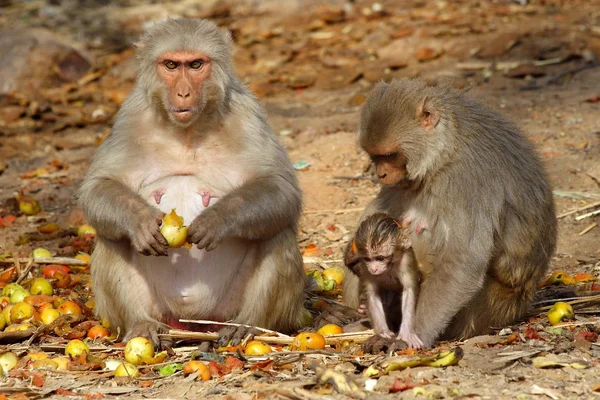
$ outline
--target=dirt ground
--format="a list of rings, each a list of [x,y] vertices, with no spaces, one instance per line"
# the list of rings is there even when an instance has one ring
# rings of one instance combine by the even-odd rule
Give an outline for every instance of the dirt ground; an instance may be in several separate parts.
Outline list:
[[[553,185],[558,215],[600,201],[600,70],[595,63],[600,57],[600,1],[531,1],[526,5],[508,1],[329,1],[193,1],[163,2],[124,0],[107,3],[81,0],[77,2],[14,1],[0,10],[0,52],[0,205],[0,217],[10,213],[15,193],[21,191],[39,201],[44,211],[38,219],[19,216],[13,224],[0,230],[0,253],[29,252],[38,242],[16,245],[20,236],[43,221],[71,227],[82,222],[73,197],[100,137],[110,129],[116,109],[132,86],[136,63],[129,48],[147,21],[168,16],[209,17],[234,32],[236,71],[258,95],[293,162],[311,164],[298,170],[305,203],[299,238],[300,248],[317,247],[312,253],[328,266],[341,264],[341,251],[361,212],[379,188],[368,173],[369,160],[356,146],[355,133],[361,103],[377,80],[419,76],[434,83],[447,82],[470,92],[514,120],[533,142],[542,157]],[[442,369],[423,367],[408,369],[380,378],[369,398],[474,398],[497,399],[526,398],[577,399],[600,397],[598,357],[600,346],[577,338],[580,331],[600,332],[594,312],[578,314],[578,326],[551,331],[543,313],[496,335],[475,338],[460,343],[465,355],[458,365]],[[314,375],[299,363],[290,370],[262,371],[200,383],[182,377],[156,378],[152,387],[137,385],[116,386],[93,375],[94,387],[73,384],[73,376],[56,375],[42,389],[0,379],[0,384],[27,395],[61,397],[52,387],[79,389],[77,396],[103,392],[105,396],[159,398],[347,398],[329,388],[314,389]],[[600,215],[575,219],[597,207],[559,218],[559,241],[550,268],[571,274],[589,273],[600,277]],[[361,366],[318,354],[311,356],[361,382]],[[563,363],[586,362],[585,368],[563,367],[541,368],[531,363],[538,356],[553,357]],[[51,160],[59,160],[69,168],[55,168],[49,175],[23,179],[23,173],[47,166]],[[413,389],[388,394],[395,379],[424,389],[423,394]],[[74,48],[70,66],[60,66],[55,58]],[[35,51],[18,53],[19,46]],[[587,291],[589,286],[579,285],[576,290]]]

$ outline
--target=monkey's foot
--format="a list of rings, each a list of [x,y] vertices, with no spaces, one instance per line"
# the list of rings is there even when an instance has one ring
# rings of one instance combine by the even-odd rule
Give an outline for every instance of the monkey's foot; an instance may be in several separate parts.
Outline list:
[[[362,346],[363,351],[372,354],[376,354],[382,351],[385,352],[391,352],[407,348],[407,344],[401,340],[384,338],[378,335],[375,335],[363,343]]]
[[[327,324],[335,324],[341,326],[343,326],[359,320],[364,317],[357,310],[340,304],[332,304],[314,319],[314,327],[319,328]]]
[[[408,333],[403,333],[402,330],[401,330],[396,339],[404,341],[410,348],[417,349],[422,349],[425,347],[424,344],[416,333],[412,332]]]
[[[159,337],[159,334],[166,333],[170,330],[168,325],[150,321],[145,322],[139,322],[133,325],[127,332],[128,332],[123,339],[124,343],[135,337],[144,337],[150,340],[156,348],[167,348],[172,346],[173,340]]]
[[[217,342],[219,346],[229,346],[227,345],[235,346],[241,343],[244,339],[252,340],[254,336],[260,334],[260,331],[254,328],[229,326],[226,326],[219,331],[219,338]]]

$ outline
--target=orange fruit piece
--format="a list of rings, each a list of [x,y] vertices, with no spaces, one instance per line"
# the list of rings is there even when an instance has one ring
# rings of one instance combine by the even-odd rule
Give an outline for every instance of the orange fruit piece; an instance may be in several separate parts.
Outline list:
[[[321,334],[317,333],[305,332],[300,332],[294,339],[291,346],[292,350],[300,350],[300,351],[316,349],[325,349],[325,338]]]

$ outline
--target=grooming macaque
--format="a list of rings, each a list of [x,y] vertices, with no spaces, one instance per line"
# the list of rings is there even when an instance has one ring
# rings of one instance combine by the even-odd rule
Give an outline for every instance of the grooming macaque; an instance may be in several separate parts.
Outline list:
[[[556,243],[556,221],[551,189],[542,165],[532,146],[513,123],[465,94],[448,87],[427,87],[422,80],[404,79],[376,85],[363,105],[359,130],[359,144],[371,157],[382,185],[380,192],[365,211],[364,216],[382,211],[399,220],[409,219],[413,250],[423,277],[416,310],[415,331],[427,348],[438,338],[465,338],[488,332],[491,327],[502,327],[524,316],[538,284],[545,274]],[[345,300],[350,307],[357,307],[359,300],[359,280],[350,274],[345,281]]]
[[[147,30],[136,47],[139,70],[137,83],[118,113],[112,132],[99,147],[79,192],[80,202],[89,221],[97,230],[97,245],[92,257],[92,276],[97,312],[121,330],[125,340],[135,336],[146,336],[158,343],[158,333],[186,318],[234,322],[285,331],[297,329],[302,325],[304,276],[301,256],[296,242],[296,229],[301,210],[301,194],[293,168],[285,152],[267,123],[265,114],[255,98],[234,74],[231,57],[231,36],[207,20],[179,19],[158,23]],[[191,248],[170,248],[160,232],[162,217],[173,209],[184,219],[183,224],[189,227],[187,241],[195,245]]]
[[[423,344],[414,330],[414,321],[416,304],[419,288],[419,271],[412,251],[407,227],[402,227],[398,221],[380,212],[369,216],[361,223],[351,244],[348,248],[344,258],[345,265],[359,277],[366,289],[369,311],[375,333],[384,338],[402,340],[413,348],[422,348]],[[397,329],[400,324],[399,333],[394,333]]]

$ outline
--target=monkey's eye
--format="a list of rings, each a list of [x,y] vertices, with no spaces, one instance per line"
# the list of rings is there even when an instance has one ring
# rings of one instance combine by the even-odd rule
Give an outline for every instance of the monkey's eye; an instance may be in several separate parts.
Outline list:
[[[204,65],[204,61],[202,60],[195,60],[190,63],[190,67],[193,69],[199,69]]]
[[[379,262],[382,262],[386,260],[386,257],[382,256],[379,256],[375,257],[375,260]]]
[[[164,65],[165,65],[166,68],[172,70],[176,68],[177,68],[177,63],[173,61],[166,61]]]
[[[381,156],[381,157],[386,159],[390,159],[395,157],[397,153],[387,153],[382,155]]]

